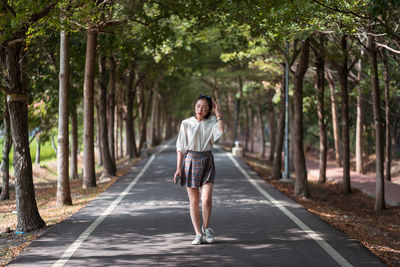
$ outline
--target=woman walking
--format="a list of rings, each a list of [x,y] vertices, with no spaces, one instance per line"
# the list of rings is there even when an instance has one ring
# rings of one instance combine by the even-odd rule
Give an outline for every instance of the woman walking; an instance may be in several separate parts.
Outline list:
[[[179,177],[181,185],[186,186],[190,203],[190,215],[196,235],[192,243],[194,245],[199,245],[204,242],[211,243],[215,242],[214,232],[209,226],[212,207],[212,196],[215,174],[215,169],[214,158],[212,152],[213,145],[221,136],[225,130],[219,106],[209,95],[199,95],[195,102],[195,116],[182,121],[176,144],[177,150],[177,169],[174,176],[174,181],[178,182]],[[202,202],[202,213],[203,223],[200,227],[201,217],[200,219],[199,205],[200,191]],[[213,109],[217,118],[210,118]]]

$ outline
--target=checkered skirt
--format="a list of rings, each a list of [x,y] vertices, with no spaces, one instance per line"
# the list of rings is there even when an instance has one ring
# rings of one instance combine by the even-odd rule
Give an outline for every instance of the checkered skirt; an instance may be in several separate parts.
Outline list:
[[[201,152],[195,151],[188,151],[184,157],[184,165],[182,171],[181,181],[181,185],[185,186],[192,188],[198,188],[202,186],[207,183],[214,183],[215,173],[215,168],[214,159],[213,155],[211,151],[205,151]]]

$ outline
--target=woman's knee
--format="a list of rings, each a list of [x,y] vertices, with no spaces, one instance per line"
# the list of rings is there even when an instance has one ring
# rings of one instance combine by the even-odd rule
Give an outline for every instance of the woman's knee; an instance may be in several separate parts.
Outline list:
[[[205,206],[212,206],[212,199],[211,195],[209,198],[208,196],[203,199],[202,200],[202,204]]]

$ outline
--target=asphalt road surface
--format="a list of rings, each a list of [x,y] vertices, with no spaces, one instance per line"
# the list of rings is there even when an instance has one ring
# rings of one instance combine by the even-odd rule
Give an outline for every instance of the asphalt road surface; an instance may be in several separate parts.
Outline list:
[[[216,244],[191,245],[194,233],[190,219],[186,189],[173,183],[172,178],[176,165],[176,155],[174,141],[160,147],[155,154],[134,166],[109,189],[79,212],[68,219],[52,227],[14,260],[10,266],[146,266],[150,265],[169,266],[200,266],[204,265],[219,266],[385,266],[382,262],[358,243],[316,217],[261,179],[242,161],[219,149],[213,151],[216,164],[216,176],[214,190],[213,211],[210,225],[216,233]]]

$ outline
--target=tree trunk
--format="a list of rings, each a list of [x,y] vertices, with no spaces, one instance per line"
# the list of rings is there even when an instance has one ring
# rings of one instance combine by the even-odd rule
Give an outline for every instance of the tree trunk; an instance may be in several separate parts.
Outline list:
[[[58,149],[56,144],[55,143],[54,139],[54,135],[51,136],[51,141],[52,147],[55,153],[58,154]]]
[[[261,104],[257,104],[257,109],[259,121],[260,132],[261,140],[261,148],[260,157],[263,158],[265,157],[265,141],[264,126],[262,112]]]
[[[99,72],[100,76],[99,97],[99,112],[100,124],[99,126],[100,130],[100,134],[99,138],[101,143],[102,150],[103,172],[103,176],[116,176],[116,170],[115,163],[111,157],[108,133],[107,110],[107,81],[106,62],[106,58],[103,54],[99,58]]]
[[[116,123],[115,140],[115,160],[117,160],[121,158],[119,154],[119,140],[120,134],[119,136],[120,124],[120,119],[119,108],[117,104],[116,107],[116,112],[115,110],[116,118]]]
[[[295,151],[295,144],[294,139],[295,141],[295,135],[294,130],[289,130],[289,134],[290,134],[289,140],[291,140],[291,142],[289,142],[289,154],[290,152],[289,161],[289,166],[290,172],[294,172],[295,170],[295,159],[294,155]],[[294,103],[293,105],[294,100],[289,97],[289,129],[294,129]]]
[[[94,105],[96,105],[96,110],[97,128],[97,136],[98,154],[98,165],[101,166],[103,165],[102,148],[102,144],[100,136],[101,136],[100,119],[100,110],[98,101],[95,102],[98,102]]]
[[[303,145],[303,82],[305,74],[308,68],[309,62],[309,41],[307,38],[302,44],[300,60],[295,73],[294,78],[294,94],[293,98],[294,104],[294,129],[293,127],[294,139],[293,141],[294,145],[294,154],[295,180],[295,186],[294,191],[296,195],[308,198],[310,196],[307,178],[307,170],[306,166],[304,150]]]
[[[239,126],[240,108],[241,101],[243,93],[243,85],[241,76],[239,76],[238,79],[238,89],[239,97],[234,99],[236,100],[235,107],[235,115],[234,120],[233,137],[231,147],[235,146],[234,145],[234,141],[239,141],[238,130]]]
[[[247,107],[245,107],[245,140],[244,151],[248,151],[249,138],[250,134],[250,121],[249,108]],[[247,100],[247,106],[249,106],[249,100]]]
[[[347,35],[343,35],[342,38],[341,47],[343,58],[343,62],[339,72],[340,72],[341,99],[342,115],[342,138],[343,150],[342,148],[343,156],[343,192],[346,194],[351,192],[350,175],[350,148],[349,133],[348,104],[349,100],[348,95],[348,70],[347,55],[348,51],[347,46]]]
[[[112,160],[114,165],[115,165],[115,158],[116,160],[115,153],[115,107],[116,103],[115,98],[115,71],[116,67],[115,60],[113,55],[110,55],[109,59],[110,73],[110,92],[108,96],[108,135],[109,149]]]
[[[383,135],[382,130],[382,123],[380,111],[380,103],[379,84],[378,80],[377,57],[377,53],[375,41],[374,37],[372,35],[368,35],[368,45],[369,61],[371,68],[371,86],[372,92],[373,112],[374,116],[375,136],[376,158],[376,194],[374,210],[379,211],[385,209],[384,182],[384,171],[383,167],[384,163]]]
[[[273,161],[276,142],[275,116],[274,109],[274,105],[272,100],[275,93],[275,90],[271,89],[268,92],[268,120],[270,136],[270,146],[269,161]]]
[[[120,148],[119,146],[120,152],[120,157],[123,158],[124,156],[123,143],[124,145],[123,133],[123,129],[124,131],[123,126],[124,126],[123,123],[123,116],[122,109],[119,109],[120,127],[120,139],[119,137],[120,144]]]
[[[316,85],[318,105],[317,106],[318,118],[319,132],[320,136],[319,137],[320,141],[319,148],[320,152],[319,167],[319,183],[326,183],[327,152],[327,143],[326,130],[325,119],[324,102],[325,80],[324,75],[325,69],[324,40],[321,34],[320,39],[318,44],[320,47],[314,49],[314,52],[316,60]]]
[[[71,143],[71,148],[72,146],[71,153],[71,175],[70,175],[72,179],[77,179],[78,177],[78,120],[76,106],[76,100],[74,99],[72,104],[71,121],[71,136],[72,134]]]
[[[364,173],[363,162],[363,152],[362,145],[363,125],[363,119],[362,98],[362,90],[361,86],[358,86],[357,91],[357,110],[356,131],[356,172],[360,173]]]
[[[40,163],[40,156],[41,144],[40,139],[38,134],[36,138],[37,143],[36,156],[35,160],[35,164],[39,165]]]
[[[152,105],[151,112],[150,125],[149,123],[150,128],[149,133],[150,131],[150,135],[149,142],[150,146],[154,147],[155,146],[157,142],[156,131],[156,118],[158,102],[157,99],[157,93],[156,91],[153,95]]]
[[[285,72],[283,72],[282,78],[282,82],[280,90],[280,98],[279,111],[278,126],[276,138],[276,143],[274,152],[272,174],[272,178],[275,179],[280,179],[282,176],[281,169],[282,171],[282,153],[284,140],[285,122],[285,103],[286,99],[285,90]]]
[[[147,140],[147,123],[149,108],[151,105],[152,98],[153,94],[153,89],[151,86],[149,90],[150,91],[148,96],[146,98],[145,87],[143,86],[140,91],[140,97],[137,98],[140,99],[139,105],[140,115],[140,125],[139,129],[140,133],[139,146],[139,151],[141,150],[144,144]]]
[[[62,30],[60,34],[60,61],[59,84],[59,113],[58,136],[58,154],[57,158],[58,162],[57,197],[56,205],[59,207],[65,205],[72,205],[72,201],[70,192],[69,173],[69,95],[70,85],[69,81],[70,75],[70,68],[69,64],[70,56],[70,35]]]
[[[95,65],[97,41],[97,32],[90,28],[87,32],[87,38],[86,55],[85,64],[84,87],[84,157],[83,186],[84,189],[96,186],[95,165],[94,148],[94,81]]]
[[[134,84],[134,79],[135,75],[134,71],[134,67],[132,64],[129,69],[128,86],[127,84],[128,94],[127,104],[126,123],[126,150],[127,154],[129,157],[131,159],[137,156],[137,152],[136,145],[134,127],[134,119],[133,112],[134,100],[136,93],[136,87]]]
[[[3,182],[2,187],[0,198],[0,200],[6,200],[10,199],[9,190],[9,156],[11,149],[12,145],[12,141],[10,125],[10,120],[7,101],[7,99],[5,96],[4,101],[4,110],[5,108],[4,115],[4,139],[2,155],[1,170],[3,176],[2,179]]]
[[[334,80],[329,70],[325,71],[325,76],[328,82],[329,87],[330,91],[331,105],[332,120],[333,132],[334,141],[335,153],[335,157],[336,165],[338,166],[342,166],[342,156],[340,143],[339,122],[339,118],[337,108],[337,99],[335,89],[335,85]]]
[[[23,43],[16,41],[7,43],[6,50],[6,59],[8,90],[13,93],[8,96],[8,105],[11,129],[14,151],[13,162],[15,173],[16,211],[17,209],[17,231],[26,232],[36,230],[46,226],[38,211],[35,196],[32,172],[32,167],[29,144],[28,117],[27,92],[21,71],[22,58],[21,53],[23,49]]]
[[[382,50],[383,66],[384,83],[385,93],[385,180],[390,181],[391,181],[391,129],[390,106],[390,79],[388,61],[387,54],[385,49]]]

